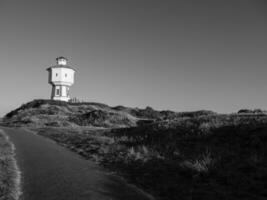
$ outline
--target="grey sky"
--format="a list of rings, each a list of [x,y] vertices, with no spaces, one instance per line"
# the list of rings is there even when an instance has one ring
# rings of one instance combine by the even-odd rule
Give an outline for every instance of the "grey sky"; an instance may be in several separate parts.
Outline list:
[[[71,89],[71,95],[83,100],[101,102],[111,105],[121,105],[137,107],[151,106],[157,109],[170,109],[179,111],[205,109],[209,109],[219,112],[234,112],[241,108],[258,108],[267,109],[267,59],[266,55],[267,49],[267,9],[267,3],[262,0],[194,0],[169,1],[152,0],[26,0],[0,0],[0,87],[1,91],[0,116],[24,103],[36,98],[49,98],[51,88],[48,84],[46,68],[54,64],[56,56],[64,56],[70,59],[69,64],[77,69],[76,82]]]

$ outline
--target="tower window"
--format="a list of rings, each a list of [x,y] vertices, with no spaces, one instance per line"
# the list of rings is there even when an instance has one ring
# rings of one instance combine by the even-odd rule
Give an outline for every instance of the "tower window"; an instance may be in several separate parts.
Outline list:
[[[65,77],[67,77],[67,74],[65,74]]]
[[[56,89],[56,95],[60,95],[60,89]]]
[[[56,76],[58,76],[58,73],[56,73]]]
[[[70,96],[69,92],[69,88],[67,86],[66,90],[67,96],[68,98]]]

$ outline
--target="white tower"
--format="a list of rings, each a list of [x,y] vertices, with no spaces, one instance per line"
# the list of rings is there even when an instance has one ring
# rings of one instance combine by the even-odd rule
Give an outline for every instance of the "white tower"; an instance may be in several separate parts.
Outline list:
[[[52,85],[52,89],[51,98],[52,100],[69,101],[70,99],[69,89],[74,83],[74,77],[75,71],[72,67],[68,66],[67,65],[67,59],[63,57],[58,57],[57,59],[56,57],[57,65],[48,68],[47,70],[49,74],[49,78],[48,82]]]

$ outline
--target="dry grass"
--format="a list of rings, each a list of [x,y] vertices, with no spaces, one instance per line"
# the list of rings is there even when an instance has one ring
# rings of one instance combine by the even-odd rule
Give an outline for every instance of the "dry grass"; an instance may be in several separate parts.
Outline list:
[[[131,182],[135,184],[160,200],[174,200],[203,199],[207,200],[220,199],[224,200],[255,199],[266,199],[267,192],[264,188],[267,183],[267,152],[267,129],[266,118],[253,120],[254,118],[240,120],[231,118],[226,115],[227,119],[219,120],[212,118],[210,123],[202,126],[201,120],[206,123],[206,119],[195,119],[166,124],[155,124],[147,126],[127,129],[101,129],[82,131],[63,129],[44,129],[37,131],[42,135],[50,138],[78,153],[86,158],[96,161],[108,169],[121,175]]]
[[[14,148],[13,144],[10,143],[9,139],[1,129],[0,131],[0,200],[18,200],[21,193],[20,190],[20,173],[17,166],[16,161],[14,157]]]

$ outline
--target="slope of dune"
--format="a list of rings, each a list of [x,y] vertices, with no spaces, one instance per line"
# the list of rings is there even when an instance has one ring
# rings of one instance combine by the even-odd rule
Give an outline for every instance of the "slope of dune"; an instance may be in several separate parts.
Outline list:
[[[163,120],[167,118],[178,116],[178,113],[170,111],[157,111],[149,107],[144,109],[132,108],[121,106],[111,107],[107,105],[99,103],[71,103],[48,100],[35,100],[25,104],[20,107],[8,113],[4,118],[4,122],[8,125],[17,126],[40,127],[76,127],[80,126],[87,127],[121,128],[124,127],[133,127],[139,124]]]

